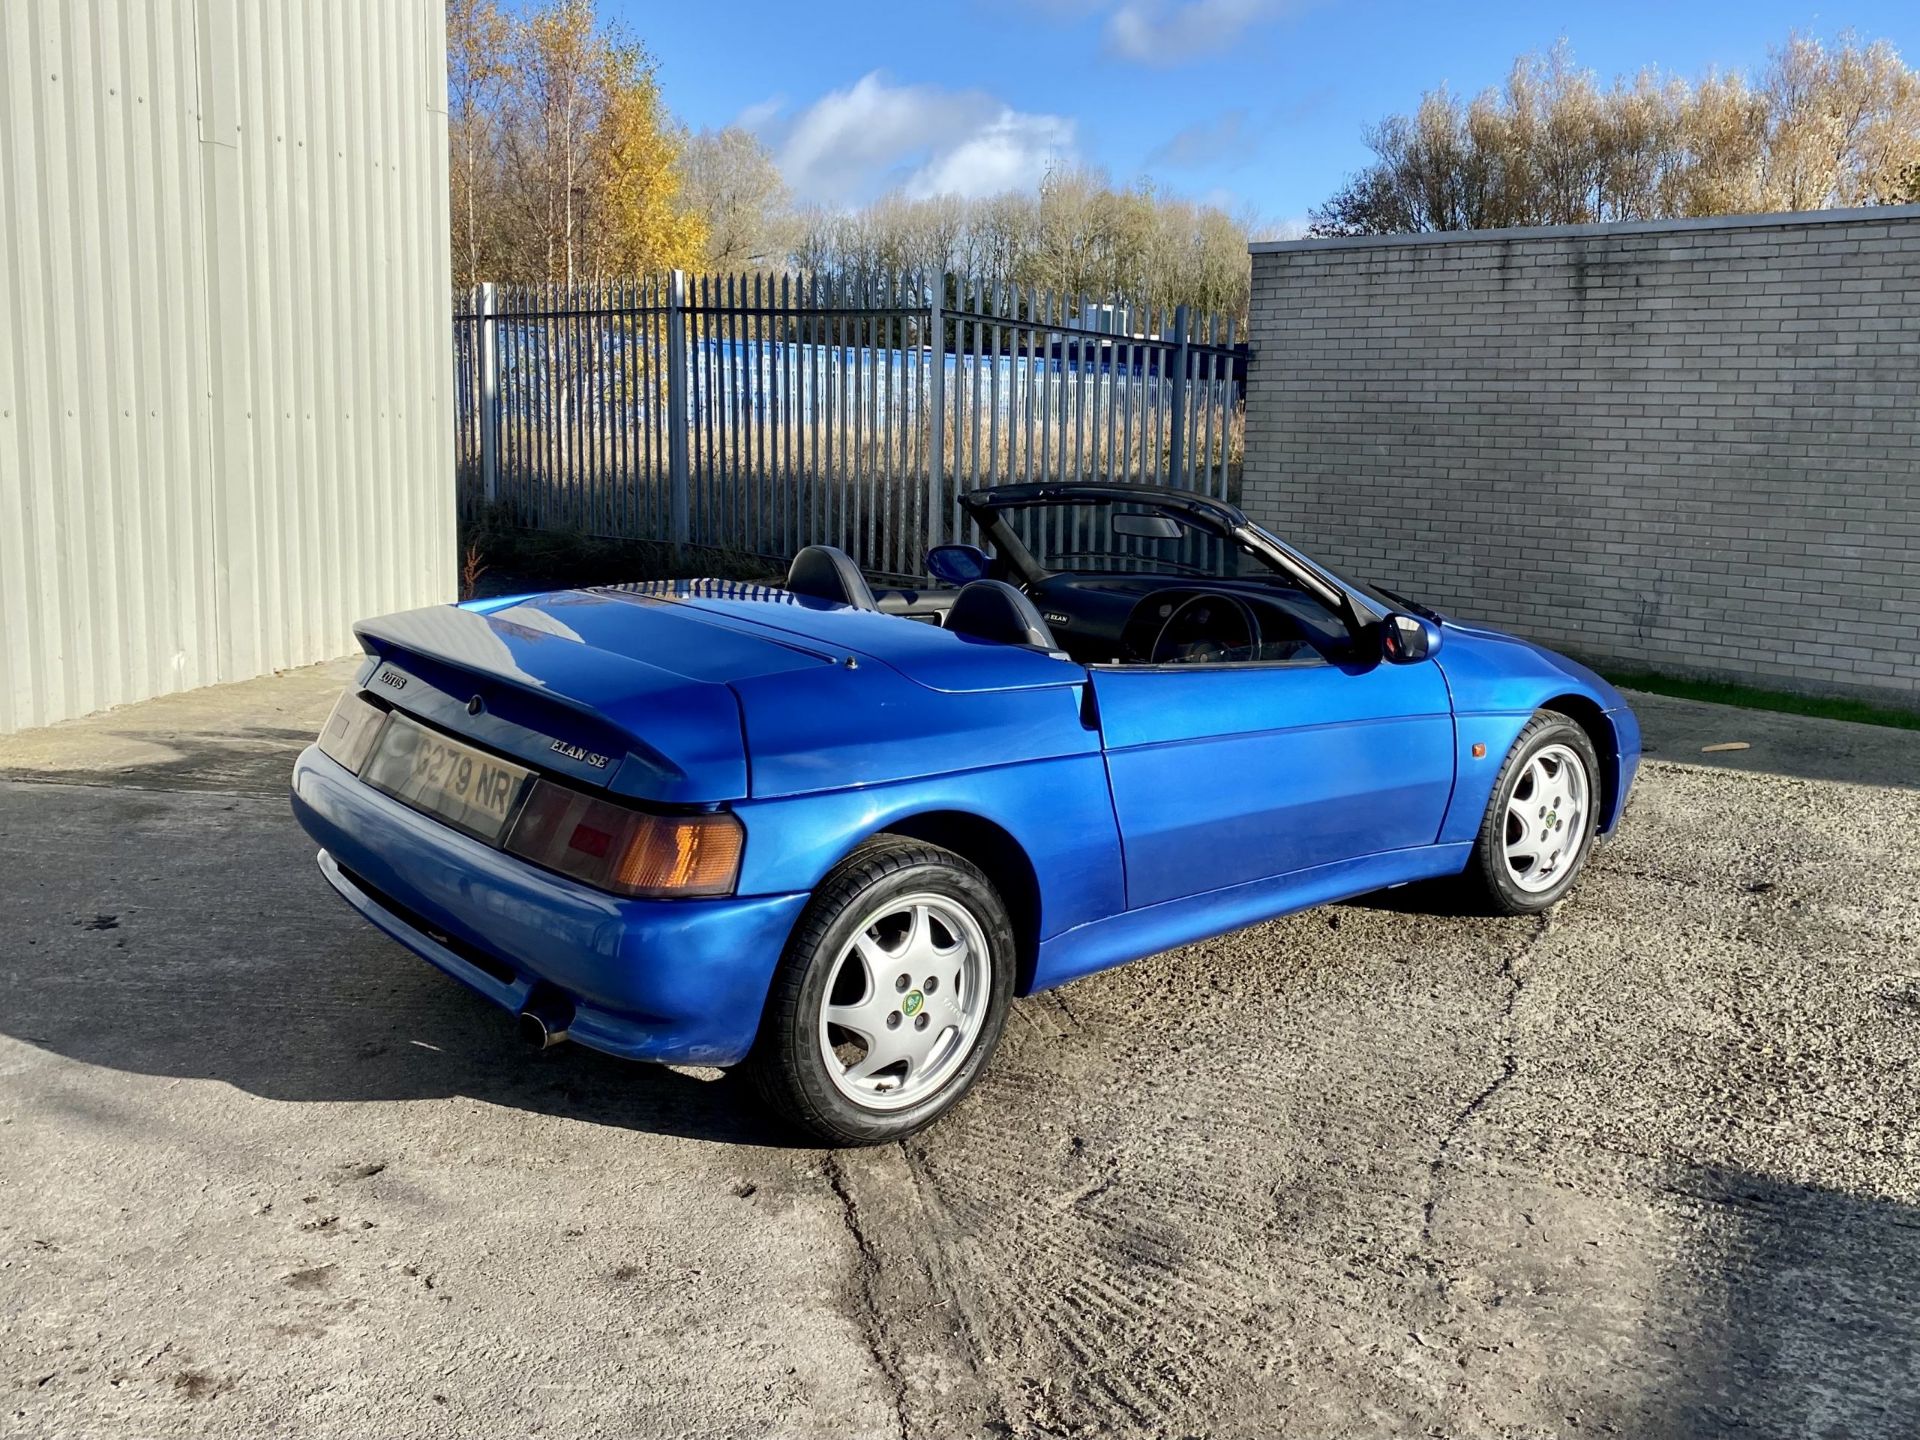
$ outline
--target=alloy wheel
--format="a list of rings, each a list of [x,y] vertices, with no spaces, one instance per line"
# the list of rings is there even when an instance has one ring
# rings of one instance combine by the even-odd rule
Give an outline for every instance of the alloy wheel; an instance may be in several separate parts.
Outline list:
[[[990,953],[981,924],[965,905],[951,896],[925,891],[888,900],[866,917],[833,965],[819,1014],[818,1041],[829,1077],[844,1096],[868,1110],[900,1110],[927,1099],[961,1068],[980,1034],[990,1004]]]
[[[1531,894],[1545,891],[1560,881],[1578,859],[1585,839],[1592,787],[1583,761],[1569,746],[1552,743],[1529,758],[1506,806],[1503,853],[1506,872],[1515,885]]]

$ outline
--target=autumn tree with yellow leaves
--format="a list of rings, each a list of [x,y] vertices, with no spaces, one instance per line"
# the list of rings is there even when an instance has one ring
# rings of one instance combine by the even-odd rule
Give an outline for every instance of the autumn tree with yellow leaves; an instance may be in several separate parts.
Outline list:
[[[447,0],[452,245],[454,280],[463,287],[484,281],[577,283],[696,268],[725,272],[794,269],[851,276],[944,269],[1004,282],[1245,316],[1250,221],[1140,185],[1117,189],[1100,173],[1073,168],[1055,169],[1035,191],[972,199],[886,195],[857,211],[798,210],[764,141],[737,127],[688,135],[673,122],[663,103],[653,62],[641,46],[599,20],[591,0],[533,0],[523,9],[494,0]]]
[[[448,0],[449,114],[454,274],[462,286],[483,281],[580,283],[698,264],[705,250],[705,222],[683,197],[680,134],[662,104],[652,60],[641,46],[598,18],[591,0],[547,0],[522,12],[505,10],[491,0]]]
[[[859,209],[797,209],[764,140],[736,127],[687,135],[666,111],[652,57],[582,0],[447,0],[452,246],[456,282],[580,283],[699,267],[728,272],[788,269],[853,276],[944,269],[982,279],[1244,316],[1248,290],[1247,240],[1260,231],[1252,218],[1070,166],[1054,169],[1035,190],[980,197],[886,195]],[[1345,234],[1623,221],[1920,201],[1920,76],[1888,44],[1791,36],[1756,76],[1714,71],[1690,81],[1649,70],[1604,85],[1563,46],[1517,60],[1504,85],[1467,100],[1441,87],[1367,133],[1376,160],[1312,215],[1317,234]]]

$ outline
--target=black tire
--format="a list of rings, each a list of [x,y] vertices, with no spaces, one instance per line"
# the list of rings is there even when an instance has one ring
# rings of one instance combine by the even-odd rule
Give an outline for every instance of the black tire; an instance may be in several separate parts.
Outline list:
[[[1593,853],[1603,795],[1599,757],[1587,732],[1575,721],[1561,712],[1545,710],[1536,713],[1521,731],[1501,768],[1462,880],[1472,907],[1485,913],[1512,915],[1539,914],[1562,899],[1577,881]],[[1584,768],[1587,798],[1578,828],[1584,833],[1567,837],[1573,847],[1556,867],[1557,878],[1543,889],[1534,890],[1523,887],[1508,869],[1509,803],[1526,778],[1530,761],[1555,745],[1573,753]]]
[[[954,1106],[974,1084],[998,1042],[1011,997],[1016,961],[1015,938],[1005,906],[985,875],[967,860],[939,845],[885,833],[864,844],[823,878],[796,926],[773,980],[754,1049],[745,1066],[768,1104],[783,1117],[829,1146],[859,1146],[889,1142],[926,1127]],[[938,1088],[906,1109],[876,1110],[849,1098],[830,1076],[820,1042],[821,1009],[860,924],[888,900],[926,891],[964,907],[983,933],[987,954],[986,1012],[964,1061]]]

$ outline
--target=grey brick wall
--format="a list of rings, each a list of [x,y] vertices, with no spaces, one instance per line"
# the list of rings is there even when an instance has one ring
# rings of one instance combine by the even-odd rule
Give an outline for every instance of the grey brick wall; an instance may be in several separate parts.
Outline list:
[[[1807,216],[1255,246],[1243,504],[1251,515],[1341,570],[1596,661],[1811,691],[1862,694],[1920,707],[1920,208]]]

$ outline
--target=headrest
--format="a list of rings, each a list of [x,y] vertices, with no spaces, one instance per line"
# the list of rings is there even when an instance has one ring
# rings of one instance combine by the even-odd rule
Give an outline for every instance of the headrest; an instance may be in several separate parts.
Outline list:
[[[853,559],[838,548],[813,544],[802,549],[793,557],[785,587],[792,593],[846,604],[862,610],[874,610],[876,606],[870,587]]]
[[[968,583],[958,591],[943,623],[948,630],[982,639],[1056,652],[1058,646],[1047,624],[1027,596],[1005,581],[980,579]]]

